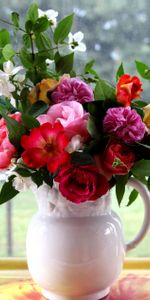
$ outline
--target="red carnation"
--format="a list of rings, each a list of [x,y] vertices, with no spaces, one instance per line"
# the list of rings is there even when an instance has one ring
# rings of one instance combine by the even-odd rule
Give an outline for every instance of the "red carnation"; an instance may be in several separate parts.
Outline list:
[[[45,123],[37,128],[32,129],[29,136],[27,135],[23,135],[21,141],[22,146],[25,150],[22,155],[23,160],[26,165],[31,168],[39,168],[43,167],[47,165],[48,170],[53,173],[57,170],[59,166],[63,165],[65,163],[69,161],[70,156],[65,150],[66,146],[67,146],[69,141],[64,132],[63,126],[58,122],[53,126],[49,123]]]

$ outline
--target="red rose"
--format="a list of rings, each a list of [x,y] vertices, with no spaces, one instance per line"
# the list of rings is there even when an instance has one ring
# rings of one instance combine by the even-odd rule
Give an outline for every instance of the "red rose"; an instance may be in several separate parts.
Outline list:
[[[113,175],[117,174],[124,175],[128,173],[132,167],[135,161],[135,155],[133,151],[126,145],[122,143],[116,143],[110,143],[106,148],[103,154],[101,155],[96,155],[95,158],[98,168],[100,173],[107,177],[109,180]]]
[[[107,192],[109,187],[107,179],[102,175],[101,175],[95,165],[84,165],[68,164],[61,169],[56,179],[59,183],[59,189],[63,196],[67,198],[69,200],[73,202],[78,204],[78,203],[90,200],[96,200]]]
[[[130,106],[130,104],[133,99],[140,98],[140,92],[143,92],[142,85],[139,78],[136,76],[131,77],[130,75],[126,74],[125,74],[120,77],[116,87],[116,95],[117,101],[121,103],[125,106]]]

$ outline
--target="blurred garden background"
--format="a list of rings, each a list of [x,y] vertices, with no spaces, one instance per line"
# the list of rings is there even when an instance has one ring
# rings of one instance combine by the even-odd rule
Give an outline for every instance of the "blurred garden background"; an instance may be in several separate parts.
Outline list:
[[[150,4],[149,0],[94,0],[40,0],[34,2],[38,3],[42,10],[53,9],[58,11],[60,18],[69,14],[74,10],[75,18],[73,32],[82,31],[85,35],[84,41],[87,46],[87,53],[76,54],[76,67],[81,72],[85,62],[95,59],[95,68],[102,77],[115,84],[115,72],[122,61],[124,65],[126,73],[136,74],[134,60],[138,60],[150,65]],[[27,228],[32,216],[37,210],[37,204],[32,194],[30,191],[20,194],[11,202],[0,207],[0,257],[11,255],[14,256],[25,256],[25,240]],[[115,210],[119,211],[125,227],[125,231],[126,239],[130,239],[134,237],[141,225],[143,218],[143,205],[139,196],[135,202],[130,208],[126,207],[127,202],[128,192],[127,192],[121,208],[118,208],[117,201],[113,198],[113,205]],[[28,6],[34,1],[16,0],[1,0],[0,19],[5,19],[10,21],[10,13],[13,11],[19,11],[22,20]],[[129,253],[130,256],[150,256],[150,232],[142,243],[134,250]],[[145,82],[144,87],[145,91],[143,96],[146,100],[150,100],[150,82]],[[6,27],[6,23],[0,22],[0,29]],[[19,41],[16,41],[16,48]]]

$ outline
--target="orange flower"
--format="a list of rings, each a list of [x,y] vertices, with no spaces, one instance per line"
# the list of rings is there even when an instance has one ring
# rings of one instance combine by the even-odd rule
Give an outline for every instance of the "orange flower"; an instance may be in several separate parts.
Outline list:
[[[150,134],[150,104],[147,105],[143,108],[145,116],[144,114],[144,118],[143,121],[148,129],[148,130]]]
[[[140,98],[140,92],[142,92],[142,85],[139,78],[136,76],[131,77],[130,75],[126,74],[125,74],[120,77],[116,87],[116,97],[117,101],[121,103],[125,106],[130,106],[132,100],[135,99]]]
[[[46,102],[44,103],[50,104],[51,102],[50,96],[49,93],[53,91],[57,86],[59,83],[59,82],[53,79],[47,78],[49,79],[43,79],[40,83],[36,84],[36,86],[32,88],[29,94],[28,98],[30,103],[32,104],[40,100],[41,101]]]

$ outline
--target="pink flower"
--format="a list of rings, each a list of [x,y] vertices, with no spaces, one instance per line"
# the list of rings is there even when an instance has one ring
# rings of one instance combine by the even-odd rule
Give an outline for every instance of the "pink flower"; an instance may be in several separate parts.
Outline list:
[[[16,150],[14,146],[9,142],[8,138],[5,138],[2,143],[1,140],[1,131],[0,134],[0,170],[2,170],[6,169],[10,166],[12,158],[13,158],[16,152]]]
[[[1,117],[0,122],[0,168],[1,170],[6,169],[10,166],[12,158],[15,157],[16,154],[16,150],[14,146],[10,143],[8,136],[8,131],[6,123],[3,117],[2,119]],[[20,122],[21,118],[21,114],[19,113],[15,114],[8,116],[14,119],[18,122]]]
[[[39,116],[38,118],[37,118],[41,125],[42,124],[46,122],[53,124],[58,121],[59,121],[64,128],[65,128],[65,132],[69,138],[71,138],[76,135],[80,135],[81,136],[83,141],[85,141],[89,136],[87,129],[88,115],[88,113],[85,113],[81,104],[75,101],[64,101],[64,102],[56,104],[50,107],[50,108],[47,113],[47,114]]]
[[[107,133],[117,138],[122,140],[126,143],[132,144],[133,143],[137,141],[141,141],[144,136],[145,132],[145,126],[140,116],[136,111],[135,109],[131,110],[130,107],[121,107],[117,108],[112,108],[108,109],[105,117],[103,122],[104,130]]]
[[[67,198],[69,200],[77,204],[81,202],[87,201],[89,200],[93,201],[97,199],[106,193],[107,193],[109,187],[107,179],[102,175],[99,172],[95,165],[86,165],[67,164],[67,165],[62,167],[57,177],[56,176],[56,181],[59,182],[59,189],[63,196]]]
[[[48,170],[53,173],[53,172],[57,171],[58,167],[64,164],[70,160],[70,156],[65,150],[66,146],[67,146],[69,141],[64,132],[63,126],[58,122],[53,125],[49,123],[46,123],[37,128],[32,129],[29,136],[23,135],[21,139],[21,145],[25,150],[22,155],[23,160],[26,165],[30,168],[39,168],[47,166]]]
[[[74,78],[64,77],[60,82],[60,83],[52,93],[51,96],[54,103],[59,103],[65,101],[76,101],[82,103],[89,102],[94,100],[94,96],[93,93],[92,88],[80,79],[78,78]]]

